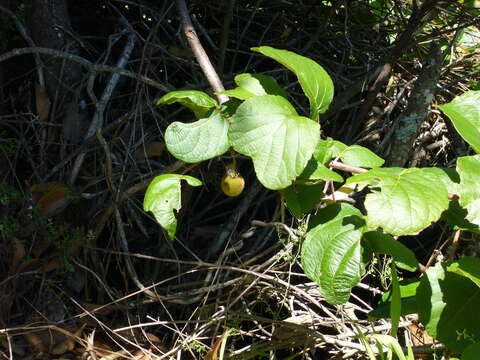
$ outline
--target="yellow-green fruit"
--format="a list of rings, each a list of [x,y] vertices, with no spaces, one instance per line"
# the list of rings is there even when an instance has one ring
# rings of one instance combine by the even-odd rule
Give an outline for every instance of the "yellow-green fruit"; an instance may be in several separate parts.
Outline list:
[[[245,184],[244,178],[238,173],[233,170],[228,169],[226,174],[224,176],[221,181],[221,188],[224,194],[230,197],[234,197],[239,196],[242,192],[244,188]]]

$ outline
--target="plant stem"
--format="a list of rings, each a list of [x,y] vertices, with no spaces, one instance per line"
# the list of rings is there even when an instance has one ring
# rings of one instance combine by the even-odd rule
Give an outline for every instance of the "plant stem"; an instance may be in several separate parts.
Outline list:
[[[209,59],[205,51],[198,38],[198,36],[193,26],[185,0],[177,0],[176,3],[180,16],[184,33],[190,47],[199,65],[215,93],[225,91],[225,89],[217,73]],[[228,96],[224,95],[217,95],[217,100],[221,103],[228,101]]]

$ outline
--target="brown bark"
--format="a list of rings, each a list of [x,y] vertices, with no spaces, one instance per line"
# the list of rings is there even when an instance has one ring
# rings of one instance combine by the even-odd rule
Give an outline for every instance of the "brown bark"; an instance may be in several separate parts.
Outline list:
[[[63,136],[67,141],[77,143],[81,141],[88,126],[88,119],[83,115],[81,110],[78,106],[78,100],[80,89],[79,85],[82,77],[82,70],[80,64],[57,57],[51,57],[42,55],[42,60],[45,76],[45,87],[52,103],[58,104],[54,116],[51,120],[64,123]],[[33,0],[28,15],[29,26],[33,41],[38,46],[60,50],[76,55],[79,53],[79,47],[72,28],[66,2],[65,0]],[[66,109],[77,109],[74,113]]]
[[[438,5],[443,2],[440,0],[426,0],[419,9],[415,8],[406,28],[393,45],[391,52],[383,59],[380,62],[378,75],[374,79],[372,86],[369,89],[366,97],[358,112],[355,122],[351,126],[348,134],[345,140],[348,144],[351,142],[357,133],[374,104],[378,94],[389,79],[391,70],[393,66],[402,55],[406,51],[411,47],[414,42],[414,35],[423,28],[423,26],[437,14],[438,10]]]
[[[73,54],[78,54],[78,46],[76,40],[71,36],[73,33],[67,7],[65,0],[33,0],[29,20],[32,37],[36,45],[69,52]],[[59,92],[72,91],[81,79],[81,69],[80,65],[67,61],[50,57],[42,57],[46,74],[46,87],[50,96],[53,97]]]
[[[415,84],[408,102],[407,110],[400,115],[397,121],[397,126],[393,135],[393,139],[389,154],[386,159],[388,166],[396,166],[403,167],[407,162],[415,141],[420,132],[421,125],[428,113],[428,110],[433,98],[443,63],[443,54],[438,46],[434,44],[428,56],[428,59],[424,65],[418,79]]]

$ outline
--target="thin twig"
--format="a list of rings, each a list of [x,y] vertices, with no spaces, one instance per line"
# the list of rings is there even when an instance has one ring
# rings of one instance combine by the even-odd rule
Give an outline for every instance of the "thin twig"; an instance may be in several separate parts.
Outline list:
[[[156,173],[142,181],[134,185],[122,193],[120,197],[115,201],[111,201],[102,214],[96,226],[95,231],[95,241],[102,231],[110,217],[121,203],[129,198],[138,192],[144,190],[157,175],[168,173],[174,173],[186,164],[182,161],[178,161],[170,166]]]
[[[223,26],[221,38],[219,50],[218,71],[221,75],[224,72],[225,58],[228,42],[231,22],[233,17],[233,12],[236,0],[228,0],[228,6],[226,10],[226,17],[225,15]]]
[[[210,246],[210,254],[216,254],[220,251],[227,241],[232,235],[235,230],[238,223],[240,219],[246,212],[260,191],[262,186],[256,181],[249,189],[247,193],[243,198],[241,202],[232,214],[228,220],[223,227],[221,232],[218,234],[216,238]]]
[[[107,102],[111,99],[113,92],[117,85],[121,75],[117,73],[113,73],[110,78],[99,101],[96,104],[96,110],[91,123],[83,141],[85,141],[96,133],[102,128],[104,120],[103,119],[105,109]],[[128,37],[126,46],[124,48],[121,56],[117,64],[117,68],[122,69],[125,67],[132,52],[135,44],[135,34],[132,32]],[[74,183],[77,177],[86,155],[84,150],[77,158],[71,173],[70,184]]]
[[[62,58],[79,63],[90,71],[95,72],[107,72],[114,73],[143,82],[148,85],[163,91],[168,92],[172,90],[167,87],[146,76],[122,69],[106,65],[96,64],[82,57],[66,52],[49,48],[41,47],[30,47],[26,48],[20,48],[14,49],[1,55],[0,56],[0,63],[14,57],[27,54],[43,54]]]
[[[69,162],[71,161],[78,155],[84,151],[95,149],[96,148],[92,145],[100,139],[97,134],[87,139],[78,147],[69,154],[62,160],[51,169],[49,173],[42,178],[42,181],[46,181],[50,178],[61,169]],[[112,131],[128,121],[129,121],[132,116],[132,112],[128,112],[114,121],[109,124],[99,131],[101,136]],[[57,126],[62,126],[61,124]]]
[[[273,222],[267,223],[262,221],[256,220],[252,220],[251,225],[255,227],[272,227],[277,228],[279,227],[284,229],[289,235],[293,240],[298,240],[298,236],[294,233],[294,229],[292,229],[285,224],[281,222]]]
[[[184,33],[198,63],[211,86],[214,92],[223,92],[225,89],[218,75],[208,57],[203,47],[193,26],[185,0],[176,0],[176,4],[180,15]],[[228,96],[224,95],[217,95],[217,100],[221,103],[228,101]]]
[[[368,171],[369,170],[360,167],[349,165],[337,161],[333,161],[329,163],[329,167],[344,171],[345,171],[353,173],[363,173]]]
[[[153,299],[157,299],[158,297],[153,291],[143,285],[138,278],[137,274],[133,265],[130,257],[126,256],[125,258],[127,269],[132,280],[139,289],[143,292],[149,297]],[[124,253],[129,253],[128,241],[127,241],[120,213],[118,209],[115,210],[115,215],[117,227],[120,238],[120,247]]]
[[[12,11],[5,7],[0,5],[0,10],[4,12],[9,16],[10,16],[15,23],[21,35],[25,40],[31,47],[35,47],[35,43],[31,37],[28,33],[26,28],[24,25]],[[38,79],[38,83],[43,87],[45,87],[45,83],[43,69],[41,60],[38,54],[34,54],[35,64],[36,62],[37,67]]]

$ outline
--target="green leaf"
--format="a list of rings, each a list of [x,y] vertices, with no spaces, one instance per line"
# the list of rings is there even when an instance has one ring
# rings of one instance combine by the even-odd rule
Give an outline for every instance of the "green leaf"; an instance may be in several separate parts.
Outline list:
[[[450,265],[437,263],[434,267],[430,267],[422,278],[417,291],[417,302],[420,321],[424,324],[429,334],[443,343],[451,350],[460,352],[480,338],[480,313],[477,308],[480,301],[480,288],[467,278],[445,270]]]
[[[480,153],[480,91],[468,91],[461,95],[456,97],[449,103],[442,105],[437,105],[452,121],[456,129],[465,140],[478,153]]]
[[[407,360],[399,343],[397,339],[396,338],[389,335],[381,334],[373,334],[371,335],[367,335],[366,338],[375,340],[383,345],[388,347],[389,349],[395,353],[399,360]]]
[[[371,345],[370,344],[364,333],[362,331],[356,324],[353,324],[355,327],[357,331],[358,337],[361,341],[365,347],[365,351],[367,354],[367,359],[372,360],[373,360],[377,359]]]
[[[416,291],[420,282],[418,279],[413,282],[403,283],[399,286],[401,301],[401,311],[400,315],[403,316],[410,314],[417,313]],[[383,318],[390,318],[390,309],[392,297],[392,292],[391,288],[388,292],[384,293],[381,300],[374,310],[369,313],[369,317],[376,319]]]
[[[420,280],[416,279],[406,279],[401,282],[400,287],[400,294],[401,298],[406,298],[415,297],[416,295],[417,289],[420,283]],[[385,302],[390,301],[392,296],[391,291],[388,291],[382,295],[382,302]]]
[[[320,201],[323,191],[323,184],[315,184],[311,185],[305,184],[294,184],[284,190],[284,196],[287,207],[294,216],[298,219],[302,218],[305,214],[312,210]]]
[[[389,235],[376,231],[370,231],[365,233],[364,234],[363,241],[365,246],[369,247],[372,251],[378,254],[385,254],[393,257],[398,267],[412,272],[417,270],[418,262],[414,253],[404,245]]]
[[[417,289],[417,299],[419,307],[419,314],[422,322],[425,326],[430,336],[437,337],[437,330],[443,310],[446,306],[443,299],[443,290],[440,285],[445,281],[445,272],[440,262],[433,267],[430,267],[421,279],[421,283]]]
[[[230,143],[236,151],[252,158],[257,177],[264,186],[270,189],[276,190],[285,188],[292,184],[293,180],[303,172],[314,150],[319,137],[320,128],[318,124],[310,119],[298,115],[292,105],[283,97],[272,95],[263,95],[248,99],[240,105],[232,118],[228,134]]]
[[[460,196],[459,202],[461,206],[465,207],[468,213],[466,219],[470,222],[476,225],[480,225],[480,155],[473,156],[461,157],[457,159],[457,170],[460,176],[459,196]]]
[[[469,231],[470,232],[480,233],[480,229],[479,225],[473,224],[466,219],[468,214],[466,209],[461,207],[457,201],[450,201],[448,209],[442,214],[442,218],[455,230]]]
[[[349,204],[334,204],[321,210],[317,216],[318,225],[308,231],[301,250],[301,261],[305,274],[319,285],[321,295],[331,304],[339,304],[344,303],[349,300],[351,288],[359,282],[362,271],[360,240],[362,236],[364,222],[360,211]]]
[[[198,186],[203,185],[201,181],[191,176],[174,174],[165,174],[155,177],[149,185],[146,192],[143,205],[144,211],[151,211],[157,221],[167,232],[170,238],[173,239],[175,235],[177,226],[177,221],[175,217],[174,210],[181,210],[181,188],[180,184],[181,180],[185,180],[190,186]]]
[[[432,171],[427,168],[412,168],[408,169],[398,168],[376,168],[367,172],[350,177],[346,183],[365,183],[370,184],[371,193],[366,196],[365,205],[368,213],[367,218],[368,227],[374,228],[381,227],[384,231],[393,235],[409,235],[417,233],[439,218],[442,213],[448,206],[448,193],[444,181],[437,171]]]
[[[228,129],[229,125],[227,120],[223,118],[219,111],[215,111],[207,118],[191,123],[174,122],[169,125],[165,133],[165,139],[166,145],[170,153],[180,160],[191,163],[203,161],[221,155],[227,151],[229,147],[228,138]]]
[[[303,90],[310,102],[310,117],[316,121],[321,113],[326,112],[332,100],[334,92],[333,82],[327,72],[317,63],[310,59],[286,50],[281,50],[266,46],[260,46],[262,47],[252,48],[252,50],[263,54],[277,61],[290,70],[295,73]]]
[[[215,93],[218,95],[225,95],[242,100],[246,100],[247,99],[255,96],[256,95],[250,92],[246,89],[241,87],[238,87],[234,89],[231,89]]]
[[[447,267],[447,271],[455,273],[469,279],[479,287],[480,287],[480,259],[473,257],[464,257],[453,263]]]
[[[391,300],[380,304],[373,310],[368,314],[370,318],[377,319],[381,319],[390,318],[391,314]],[[414,314],[418,312],[417,307],[417,303],[415,295],[411,297],[401,298],[401,309],[400,316],[405,316],[410,314]]]
[[[331,170],[321,163],[317,161],[313,156],[307,164],[303,172],[299,176],[300,179],[313,180],[321,180],[328,181],[343,182],[343,178],[337,173]]]
[[[216,93],[219,94],[223,94],[243,100],[245,100],[251,97],[265,95],[269,94],[274,95],[278,95],[286,98],[287,96],[285,90],[280,87],[276,80],[269,76],[257,74],[244,73],[236,76],[234,80],[238,87],[234,89]]]
[[[480,354],[480,343],[477,342],[465,348],[465,349],[462,354],[461,360],[478,360],[478,354]]]
[[[354,166],[370,168],[379,167],[383,165],[385,161],[370,150],[364,147],[357,145],[352,145],[343,150],[339,155],[343,163]]]
[[[440,181],[445,187],[448,192],[453,194],[458,192],[458,183],[460,180],[459,175],[456,170],[452,168],[434,167],[428,168],[422,168],[422,171],[428,176],[430,176],[436,180],[434,181]]]
[[[330,138],[325,139],[327,140],[320,140],[314,152],[314,157],[323,164],[326,164],[335,158],[340,158],[343,163],[354,166],[370,168],[382,166],[385,161],[370,150],[364,147],[357,145],[348,146],[341,142]]]
[[[314,157],[322,164],[326,164],[334,158],[338,157],[342,151],[346,150],[348,146],[339,141],[335,140],[331,138],[327,138],[326,140],[320,139],[315,149],[314,153]]]
[[[224,118],[230,118],[236,111],[241,103],[238,99],[230,98],[229,100],[225,102],[220,105],[220,112]]]
[[[391,264],[391,274],[392,280],[391,285],[392,289],[391,293],[392,293],[390,310],[391,326],[391,333],[390,331],[391,336],[396,337],[397,335],[398,329],[401,313],[401,297],[399,283],[396,270],[395,264],[393,261]]]
[[[210,109],[216,106],[217,102],[207,94],[201,91],[191,90],[186,91],[176,91],[170,92],[161,97],[157,102],[157,105],[168,104],[172,104],[177,102],[187,107],[192,110],[197,118],[202,118],[208,111]]]

